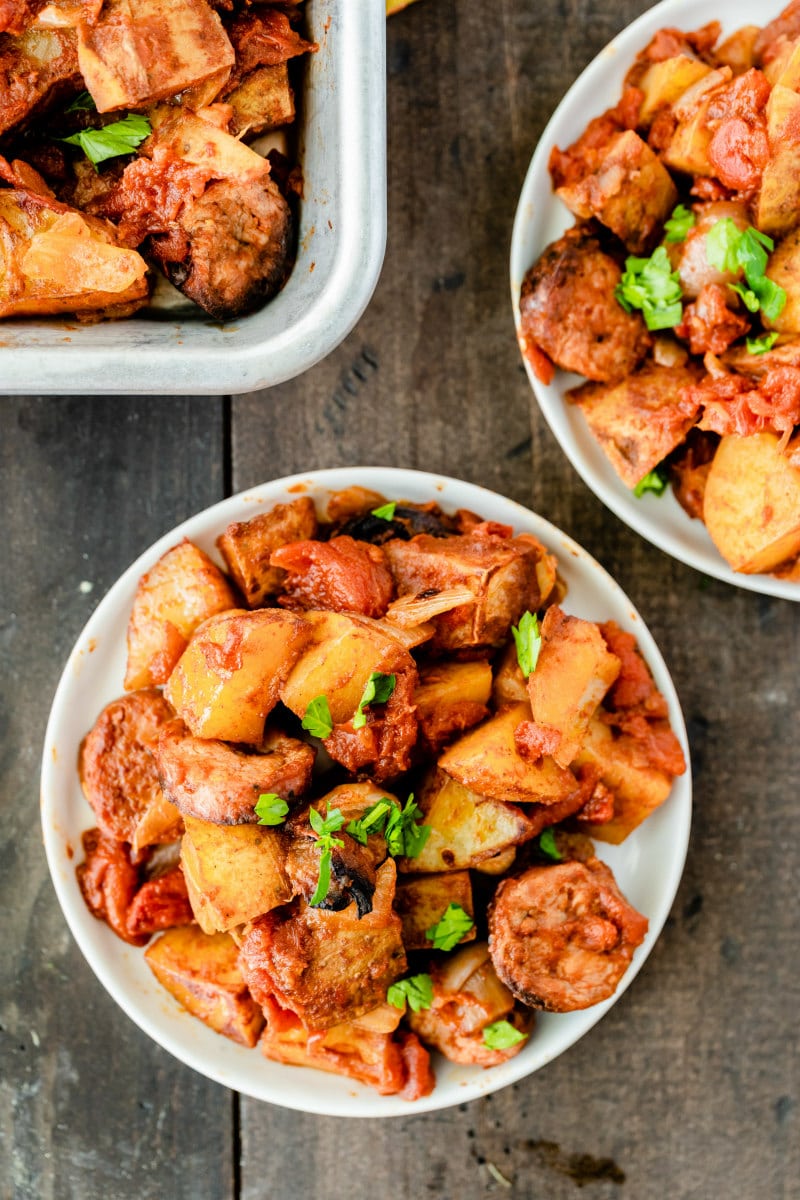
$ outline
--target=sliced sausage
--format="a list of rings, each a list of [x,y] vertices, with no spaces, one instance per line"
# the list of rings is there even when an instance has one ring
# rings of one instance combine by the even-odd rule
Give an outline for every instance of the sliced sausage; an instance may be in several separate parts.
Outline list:
[[[624,899],[609,868],[595,857],[584,863],[573,861],[531,869],[500,884],[489,911],[489,951],[498,976],[518,998],[531,1007],[556,1012],[584,1009],[613,995],[637,947],[645,937],[649,922]]]

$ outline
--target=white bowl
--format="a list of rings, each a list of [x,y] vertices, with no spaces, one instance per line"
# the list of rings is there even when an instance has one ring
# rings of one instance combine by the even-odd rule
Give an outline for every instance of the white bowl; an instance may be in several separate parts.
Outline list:
[[[307,0],[305,10],[309,36],[319,43],[319,52],[304,59],[299,122],[299,151],[305,190],[300,206],[296,263],[285,287],[272,301],[250,316],[220,325],[195,308],[151,309],[125,320],[82,326],[73,319],[19,319],[0,322],[0,394],[237,394],[277,384],[311,368],[344,339],[365,309],[377,282],[385,250],[386,216],[385,9],[383,0]]]
[[[785,7],[781,0],[768,0],[756,9],[751,0],[728,0],[723,6],[716,0],[663,0],[636,20],[607,45],[577,79],[558,106],[539,140],[523,185],[513,227],[510,260],[510,280],[515,321],[519,329],[519,296],[525,274],[546,247],[574,223],[574,217],[554,194],[547,165],[552,146],[567,147],[582,133],[589,119],[615,104],[621,95],[623,80],[636,55],[664,25],[690,30],[719,19],[726,34],[748,23],[766,24]],[[660,498],[648,493],[639,500],[624,485],[589,430],[581,411],[564,399],[567,390],[583,380],[559,370],[550,385],[541,384],[525,360],[526,371],[543,414],[566,456],[596,496],[630,527],[665,552],[705,574],[762,594],[800,600],[800,583],[764,575],[750,576],[734,572],[719,554],[701,520],[691,520],[669,489]]]
[[[291,1108],[328,1115],[368,1117],[402,1115],[448,1107],[501,1088],[533,1072],[563,1052],[596,1023],[631,982],[652,949],[672,904],[682,871],[690,829],[691,785],[689,773],[676,780],[668,801],[620,846],[598,846],[599,855],[610,864],[626,897],[649,918],[650,928],[614,998],[586,1011],[562,1015],[541,1014],[529,1043],[515,1059],[489,1070],[436,1061],[437,1085],[432,1095],[414,1103],[377,1095],[373,1090],[342,1077],[275,1063],[218,1035],[184,1011],[156,981],[139,950],[123,943],[85,908],[74,870],[81,857],[81,833],[96,822],[82,794],[76,771],[79,743],[103,706],[121,693],[126,654],[125,631],[138,579],[169,548],[185,535],[216,557],[214,539],[232,520],[244,520],[304,492],[324,504],[330,492],[356,484],[382,492],[389,498],[439,502],[447,510],[464,507],[537,536],[558,557],[560,572],[568,584],[567,611],[592,619],[612,619],[634,633],[658,685],[668,700],[671,723],[689,760],[685,728],[675,688],[650,633],[626,596],[600,565],[566,535],[515,502],[468,483],[419,472],[384,468],[344,468],[310,473],[271,482],[213,506],[162,537],[125,572],[106,595],[80,635],[66,665],[55,696],[46,735],[42,769],[42,819],[48,864],[61,906],[83,954],[101,982],[130,1017],[161,1046],[204,1075],[248,1095]]]

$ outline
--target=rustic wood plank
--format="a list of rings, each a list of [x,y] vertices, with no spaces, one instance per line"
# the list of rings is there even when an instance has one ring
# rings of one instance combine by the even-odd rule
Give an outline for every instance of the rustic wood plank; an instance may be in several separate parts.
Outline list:
[[[534,145],[551,111],[575,76],[612,35],[650,5],[639,0],[549,0],[535,5],[506,0],[493,8],[441,0],[408,8],[389,27],[390,229],[385,268],[371,307],[344,346],[299,381],[233,403],[234,488],[313,467],[361,463],[416,466],[472,479],[529,504],[591,549],[640,606],[670,665],[690,727],[698,811],[685,875],[671,918],[646,968],[612,1012],[579,1045],[535,1076],[490,1098],[422,1118],[353,1124],[242,1101],[242,1197],[324,1195],[330,1200],[379,1195],[469,1200],[488,1194],[567,1200],[583,1184],[597,1200],[628,1194],[643,1200],[729,1194],[789,1200],[800,1174],[796,1066],[788,1046],[798,1000],[792,923],[798,846],[796,726],[798,626],[795,607],[706,580],[639,539],[596,501],[562,456],[530,394],[515,347],[508,295],[507,253],[516,198]],[[490,1171],[490,1163],[513,1185],[508,1189]]]
[[[39,759],[48,709],[62,666],[76,636],[100,598],[130,561],[167,528],[222,496],[220,400],[6,398],[0,402],[0,500],[4,529],[0,630],[0,793],[4,797],[0,844],[0,901],[6,934],[0,977],[2,1068],[0,1075],[0,1194],[20,1200],[143,1200],[223,1198],[232,1193],[232,1097],[158,1049],[116,1006],[84,962],[58,907],[43,855],[36,797]]]

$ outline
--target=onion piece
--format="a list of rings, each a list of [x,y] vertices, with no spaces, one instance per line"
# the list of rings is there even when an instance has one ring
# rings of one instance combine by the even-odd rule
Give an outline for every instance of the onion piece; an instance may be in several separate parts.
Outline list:
[[[406,595],[393,602],[387,610],[386,619],[400,626],[407,627],[421,624],[447,612],[467,604],[474,605],[477,598],[469,588],[464,586],[441,590],[431,595]]]

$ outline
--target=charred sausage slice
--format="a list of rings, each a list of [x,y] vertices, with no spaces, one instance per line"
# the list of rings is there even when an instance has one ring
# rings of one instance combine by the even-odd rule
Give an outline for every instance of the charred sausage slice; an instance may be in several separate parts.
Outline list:
[[[618,889],[612,871],[595,857],[584,863],[572,861],[552,866],[535,867],[500,884],[489,912],[489,950],[498,976],[517,997],[531,1007],[556,1012],[584,1009],[611,997],[647,930],[649,922],[630,905]]]

